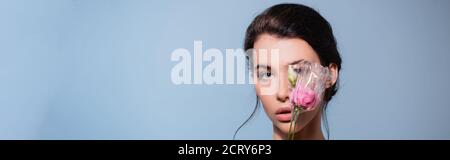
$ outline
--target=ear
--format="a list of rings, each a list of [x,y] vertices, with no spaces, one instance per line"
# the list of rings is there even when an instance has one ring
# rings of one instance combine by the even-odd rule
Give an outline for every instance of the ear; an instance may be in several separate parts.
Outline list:
[[[338,66],[336,64],[332,63],[328,66],[331,76],[331,78],[327,83],[326,89],[327,88],[329,88],[335,84],[337,80],[339,75]]]

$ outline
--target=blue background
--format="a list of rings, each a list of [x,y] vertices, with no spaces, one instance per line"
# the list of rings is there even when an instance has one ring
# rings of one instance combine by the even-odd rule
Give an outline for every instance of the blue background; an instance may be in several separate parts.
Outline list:
[[[192,1],[84,0],[0,0],[0,139],[231,139],[235,130],[251,113],[255,99],[254,88],[250,85],[173,85],[170,78],[171,69],[177,63],[170,61],[170,53],[177,48],[185,48],[193,52],[193,40],[203,40],[203,49],[216,48],[224,52],[226,48],[242,48],[245,29],[254,17],[265,9],[283,1]],[[448,61],[450,57],[450,0],[372,0],[312,1],[289,1],[306,4],[318,10],[332,25],[344,63],[341,75],[341,86],[337,95],[329,105],[328,116],[332,139],[450,139],[450,112],[449,89],[450,76]],[[238,139],[272,139],[272,125],[261,108],[255,118],[238,134]]]

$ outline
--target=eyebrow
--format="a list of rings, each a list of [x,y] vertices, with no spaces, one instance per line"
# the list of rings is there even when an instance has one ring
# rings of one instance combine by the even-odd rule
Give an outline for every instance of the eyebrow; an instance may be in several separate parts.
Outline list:
[[[260,64],[259,63],[256,67],[257,70],[261,68],[263,68],[269,70],[271,69],[271,66]]]
[[[299,59],[301,60],[297,60],[293,62],[289,63],[289,65],[293,65],[301,62],[305,60],[303,59]]]
[[[257,64],[256,68],[257,70],[261,68],[263,68],[268,70],[272,69],[270,68],[272,67],[264,64]],[[304,59],[299,59],[301,60],[297,60],[293,62],[289,63],[289,65],[292,65],[305,61]]]

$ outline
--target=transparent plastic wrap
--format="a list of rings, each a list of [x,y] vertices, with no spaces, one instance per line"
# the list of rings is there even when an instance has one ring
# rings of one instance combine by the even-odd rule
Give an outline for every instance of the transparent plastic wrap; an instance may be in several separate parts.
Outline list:
[[[320,65],[320,64],[308,62],[309,61],[300,61],[300,62],[289,66],[288,71],[288,79],[290,83],[291,87],[290,101],[292,108],[292,117],[289,131],[288,135],[288,139],[294,139],[294,133],[296,128],[296,124],[298,117],[300,113],[313,110],[321,104],[322,100],[323,94],[326,88],[326,84],[331,81],[331,75],[329,69]]]

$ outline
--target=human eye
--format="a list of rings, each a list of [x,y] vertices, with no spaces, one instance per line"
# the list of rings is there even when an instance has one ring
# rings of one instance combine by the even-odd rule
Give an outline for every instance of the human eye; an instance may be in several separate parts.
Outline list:
[[[293,68],[293,71],[298,74],[299,74],[304,70],[301,68]]]
[[[273,75],[271,71],[259,71],[257,75],[258,79],[261,80],[265,81],[268,80],[273,77]]]

